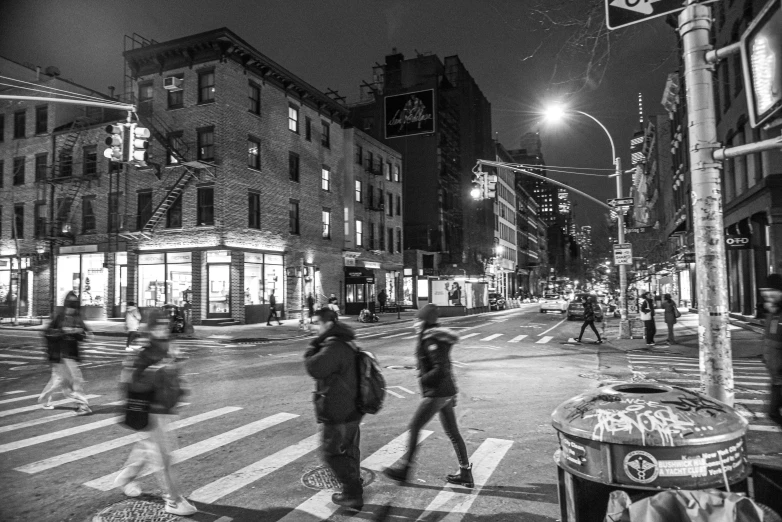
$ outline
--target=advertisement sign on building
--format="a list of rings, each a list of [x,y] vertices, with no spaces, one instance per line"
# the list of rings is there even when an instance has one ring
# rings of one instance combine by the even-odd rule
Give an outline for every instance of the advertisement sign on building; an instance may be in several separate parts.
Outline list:
[[[384,116],[385,120],[385,139],[431,133],[435,132],[435,124],[434,89],[389,96],[385,98]]]
[[[751,237],[747,235],[726,235],[725,243],[727,250],[734,250],[751,249]]]
[[[432,288],[430,302],[439,306],[465,306],[466,302],[465,293],[465,279],[457,280],[431,280]]]

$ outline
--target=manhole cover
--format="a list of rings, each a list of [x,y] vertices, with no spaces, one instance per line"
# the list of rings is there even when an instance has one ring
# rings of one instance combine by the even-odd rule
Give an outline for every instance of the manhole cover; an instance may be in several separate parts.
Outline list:
[[[341,484],[329,467],[321,466],[306,472],[302,477],[301,481],[304,486],[312,489],[341,491]],[[372,483],[375,479],[375,474],[370,469],[360,468],[364,488]]]
[[[134,499],[126,499],[110,506],[102,510],[93,518],[93,522],[172,522],[181,521],[182,517],[169,514],[164,511],[164,503],[160,500],[154,501]]]
[[[415,369],[415,367],[414,366],[404,365],[403,366],[397,365],[392,365],[388,366],[385,366],[385,368],[390,369],[400,370],[403,369]]]

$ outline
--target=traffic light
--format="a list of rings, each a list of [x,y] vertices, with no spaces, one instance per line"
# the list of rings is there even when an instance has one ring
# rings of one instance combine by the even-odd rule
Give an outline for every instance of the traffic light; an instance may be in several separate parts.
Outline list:
[[[742,36],[740,42],[745,85],[751,126],[757,127],[774,116],[782,107],[782,1],[774,0],[769,2],[752,22]]]
[[[143,167],[147,165],[150,133],[149,129],[137,126],[137,124],[131,124],[130,135],[131,133],[129,159],[132,164]]]
[[[105,139],[105,143],[109,148],[105,149],[104,156],[114,162],[126,162],[128,153],[126,145],[126,126],[121,123],[106,126],[105,129],[109,136]]]
[[[479,171],[477,172],[473,172],[472,183],[472,187],[470,191],[470,195],[477,200],[483,199],[484,194],[485,190],[485,173]]]
[[[495,174],[487,174],[486,177],[485,184],[484,197],[487,199],[494,199],[496,195],[496,191],[497,175]]]

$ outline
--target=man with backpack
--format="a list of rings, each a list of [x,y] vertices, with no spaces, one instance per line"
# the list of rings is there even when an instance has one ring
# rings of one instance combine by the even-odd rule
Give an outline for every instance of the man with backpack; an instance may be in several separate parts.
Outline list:
[[[354,331],[347,325],[337,320],[337,314],[326,306],[315,312],[315,324],[319,326],[318,337],[313,340],[305,354],[305,364],[308,374],[316,380],[314,402],[317,421],[323,424],[321,452],[324,460],[344,486],[342,492],[332,494],[332,503],[359,510],[363,507],[363,488],[360,475],[360,423],[363,415],[358,406],[359,384],[357,349],[353,341],[355,337]]]

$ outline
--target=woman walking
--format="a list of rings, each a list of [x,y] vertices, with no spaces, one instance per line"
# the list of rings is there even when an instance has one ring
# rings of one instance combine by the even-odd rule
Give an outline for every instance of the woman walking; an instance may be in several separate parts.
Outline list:
[[[596,302],[596,296],[583,296],[583,303],[584,313],[583,311],[584,320],[577,342],[581,342],[585,329],[589,326],[593,330],[597,337],[597,344],[601,344],[602,342],[601,336],[594,323],[595,317],[594,307]]]
[[[49,359],[52,363],[52,375],[50,380],[39,397],[38,401],[44,409],[54,409],[51,400],[53,395],[58,391],[79,403],[76,411],[76,415],[87,415],[92,412],[83,390],[84,381],[78,364],[80,360],[79,345],[91,332],[81,317],[79,297],[72,291],[65,296],[63,309],[57,312],[48,327],[45,334],[49,347]]]
[[[654,339],[656,332],[656,327],[654,319],[654,304],[652,300],[650,292],[647,291],[642,294],[642,302],[640,308],[641,318],[645,326],[645,335],[647,346],[655,346]]]
[[[667,344],[676,344],[674,334],[674,325],[677,321],[677,318],[681,316],[681,314],[672,299],[671,294],[666,293],[663,297],[662,307],[664,311],[664,320],[668,328],[668,333]]]
[[[420,431],[432,418],[435,414],[439,414],[440,421],[446,434],[452,442],[459,464],[459,472],[446,476],[447,482],[472,488],[474,484],[472,473],[472,467],[469,462],[465,443],[459,431],[454,410],[456,403],[457,390],[451,370],[450,352],[453,345],[460,340],[455,332],[438,326],[438,307],[433,304],[426,304],[417,314],[416,329],[419,335],[416,352],[418,363],[419,379],[422,390],[423,398],[409,425],[409,437],[407,450],[403,458],[395,465],[384,470],[386,476],[401,483],[407,480],[413,465]]]

